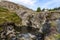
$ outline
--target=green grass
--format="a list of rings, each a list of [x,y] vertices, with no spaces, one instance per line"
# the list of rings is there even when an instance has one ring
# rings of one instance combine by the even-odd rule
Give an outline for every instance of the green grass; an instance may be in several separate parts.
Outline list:
[[[8,10],[8,9],[1,7],[0,8],[0,12],[7,12]]]
[[[14,23],[19,25],[20,23],[21,25],[22,19],[14,12],[10,12],[8,9],[0,7],[0,24],[3,24],[5,22],[14,22]]]
[[[60,34],[59,34],[55,37],[58,39],[60,39]]]

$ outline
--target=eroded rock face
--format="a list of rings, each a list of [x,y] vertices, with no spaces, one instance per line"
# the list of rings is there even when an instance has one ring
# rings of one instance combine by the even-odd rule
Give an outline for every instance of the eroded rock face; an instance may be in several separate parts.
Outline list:
[[[19,5],[8,1],[2,1],[2,2],[0,2],[0,6],[9,9],[10,11],[13,11],[16,12],[19,17],[22,18],[22,25],[29,26],[27,25],[29,23],[30,20],[32,24],[32,27],[39,28],[41,26],[41,23],[43,23],[43,21],[45,21],[45,18],[44,18],[46,16],[44,15],[45,13],[42,13],[42,15],[38,13],[37,13],[34,11],[33,10],[29,9],[21,5]],[[1,4],[3,4],[1,5]],[[41,23],[40,22],[41,22]]]
[[[38,32],[39,29],[37,29],[32,27],[26,26],[18,27],[13,23],[3,23],[5,24],[1,25],[3,28],[3,30],[0,34],[1,34],[0,38],[1,36],[1,40],[41,40],[39,39],[43,40],[44,39],[44,35],[43,34]],[[19,29],[17,28],[21,29],[19,32],[15,30]],[[15,29],[16,28],[18,29]]]
[[[60,19],[58,19],[56,20],[57,26],[57,30],[60,34]]]
[[[10,2],[6,1],[2,1],[1,3],[0,1],[0,6],[8,9],[11,11],[12,11],[16,12],[19,17],[22,18],[22,25],[18,27],[19,26],[17,26],[13,23],[14,24],[8,23],[3,24],[3,27],[5,27],[1,34],[2,36],[4,33],[3,39],[4,39],[9,38],[7,40],[55,40],[55,37],[58,33],[59,35],[60,29],[59,23],[60,25],[59,21],[55,21],[60,18],[60,12],[36,12],[23,6]],[[2,5],[1,6],[1,4],[2,4]],[[57,23],[57,24],[56,25],[56,23]],[[18,32],[18,33],[17,34],[17,32]],[[6,37],[7,38],[5,38],[5,37]],[[36,38],[37,39],[35,39],[35,38]]]

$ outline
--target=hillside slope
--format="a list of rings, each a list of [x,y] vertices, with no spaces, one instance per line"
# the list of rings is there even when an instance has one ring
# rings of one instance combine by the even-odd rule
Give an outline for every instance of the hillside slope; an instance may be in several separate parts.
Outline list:
[[[13,22],[17,24],[22,24],[20,22],[22,21],[17,15],[15,12],[11,12],[7,9],[2,7],[0,7],[0,24],[3,24],[5,22]]]
[[[56,11],[55,12],[46,11],[46,12],[36,12],[21,5],[18,5],[18,4],[12,2],[9,2],[9,1],[2,1],[2,2],[0,2],[0,24],[2,24],[3,25],[3,23],[5,23],[5,22],[13,22],[14,23],[14,25],[11,24],[9,23],[5,24],[6,26],[4,26],[4,28],[6,27],[6,28],[9,28],[5,30],[3,30],[3,32],[1,33],[1,36],[3,33],[9,34],[7,35],[8,37],[7,38],[9,38],[11,40],[13,36],[14,38],[17,38],[17,40],[20,39],[20,40],[23,40],[24,39],[24,40],[60,40],[60,12],[56,12]],[[19,25],[19,27],[16,26],[15,24]],[[12,26],[13,26],[13,29],[12,29]],[[6,35],[3,35],[3,36],[6,36]],[[8,24],[10,24],[9,26]],[[12,25],[11,27],[10,25]],[[11,30],[9,30],[11,28]],[[1,30],[1,27],[0,30]],[[10,31],[13,30],[13,31]],[[6,31],[8,31],[6,32]],[[11,36],[11,35],[13,35]],[[21,35],[19,36],[19,35]],[[22,36],[22,35],[24,35]],[[26,36],[28,36],[26,37]],[[1,5],[2,4],[2,5]],[[14,26],[15,25],[15,26]],[[5,38],[4,39],[5,39]]]

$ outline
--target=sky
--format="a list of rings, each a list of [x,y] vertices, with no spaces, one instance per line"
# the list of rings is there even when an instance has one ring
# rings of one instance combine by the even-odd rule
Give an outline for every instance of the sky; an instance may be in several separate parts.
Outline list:
[[[39,7],[42,9],[45,8],[47,9],[48,7],[48,9],[58,7],[60,6],[60,0],[8,0],[14,2],[15,2],[15,3],[23,5],[31,9],[36,10],[38,6]]]

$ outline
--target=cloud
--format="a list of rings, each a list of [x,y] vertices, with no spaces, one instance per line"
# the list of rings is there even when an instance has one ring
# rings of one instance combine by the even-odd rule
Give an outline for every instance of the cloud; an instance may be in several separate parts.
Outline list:
[[[36,0],[8,0],[10,1],[22,4],[29,5],[34,5],[36,2]]]
[[[19,1],[25,4],[32,5],[34,5],[36,1],[36,0],[21,0]]]
[[[52,0],[50,1],[49,1],[45,3],[44,4],[42,7],[47,8],[50,6],[50,7],[54,6],[58,6],[56,5],[60,4],[60,0]]]

